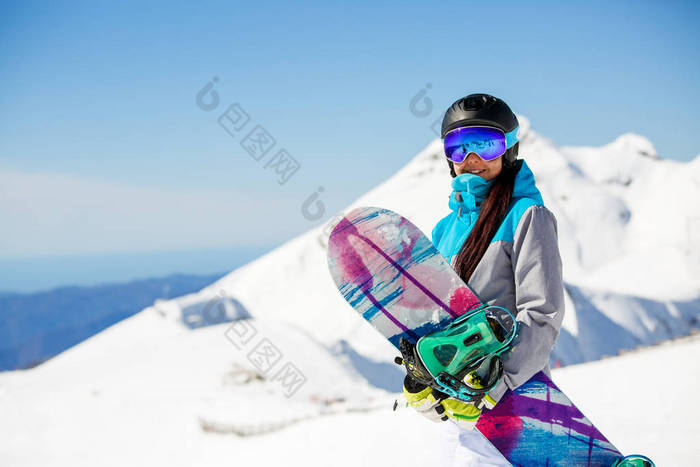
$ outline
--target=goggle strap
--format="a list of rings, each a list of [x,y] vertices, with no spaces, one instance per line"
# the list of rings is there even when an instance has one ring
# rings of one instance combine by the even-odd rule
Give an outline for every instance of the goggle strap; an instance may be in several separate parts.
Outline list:
[[[514,144],[518,142],[518,136],[519,126],[516,126],[513,130],[507,133],[505,133],[506,141],[506,147],[507,149],[511,148]]]

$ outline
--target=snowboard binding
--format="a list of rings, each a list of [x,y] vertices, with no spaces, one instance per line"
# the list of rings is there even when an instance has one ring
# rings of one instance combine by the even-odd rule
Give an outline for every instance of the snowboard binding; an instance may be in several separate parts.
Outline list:
[[[405,338],[401,338],[399,343],[402,358],[397,358],[397,363],[403,363],[409,376],[424,385],[429,386],[448,397],[452,397],[467,402],[479,401],[497,384],[503,373],[503,366],[500,356],[509,349],[517,330],[517,324],[512,313],[503,307],[485,304],[458,317],[443,329],[435,331],[420,338],[415,345]],[[498,309],[504,312],[498,314],[492,309]]]
[[[641,455],[630,455],[623,458],[619,459],[613,463],[612,467],[655,467],[655,464],[648,457]]]

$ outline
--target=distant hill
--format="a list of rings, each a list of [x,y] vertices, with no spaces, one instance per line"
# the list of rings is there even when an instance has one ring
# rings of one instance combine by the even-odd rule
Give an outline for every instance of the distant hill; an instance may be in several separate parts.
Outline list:
[[[165,277],[137,280],[126,283],[112,283],[89,287],[81,286],[62,287],[38,293],[0,293],[0,370],[10,370],[34,366],[152,304],[156,299],[181,296],[201,289],[222,277],[224,273],[212,275],[194,275],[176,274]]]

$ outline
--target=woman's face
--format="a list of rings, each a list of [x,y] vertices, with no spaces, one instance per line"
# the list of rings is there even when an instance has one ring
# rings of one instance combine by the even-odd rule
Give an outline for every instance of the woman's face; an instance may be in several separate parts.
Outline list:
[[[498,176],[502,169],[502,156],[490,161],[485,161],[476,154],[472,152],[467,155],[467,158],[460,163],[453,162],[454,168],[457,175],[460,175],[467,172],[474,173],[487,180],[491,180]]]

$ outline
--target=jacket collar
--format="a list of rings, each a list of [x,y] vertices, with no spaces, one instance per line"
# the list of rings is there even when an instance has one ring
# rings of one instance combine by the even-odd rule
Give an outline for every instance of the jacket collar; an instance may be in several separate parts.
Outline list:
[[[458,217],[465,214],[470,215],[470,221],[475,222],[478,215],[479,207],[489,192],[492,182],[474,174],[464,173],[452,179],[452,192],[449,199],[449,205],[450,209],[458,213]],[[525,161],[521,159],[523,163],[516,175],[513,192],[512,199],[517,199],[526,197],[531,198],[542,204],[542,197],[535,183],[534,175]]]
[[[449,207],[454,211],[458,212],[458,216],[465,213],[474,212],[478,213],[478,207],[485,198],[489,191],[492,181],[488,181],[480,176],[468,173],[463,173],[452,179],[452,191],[449,201]]]

